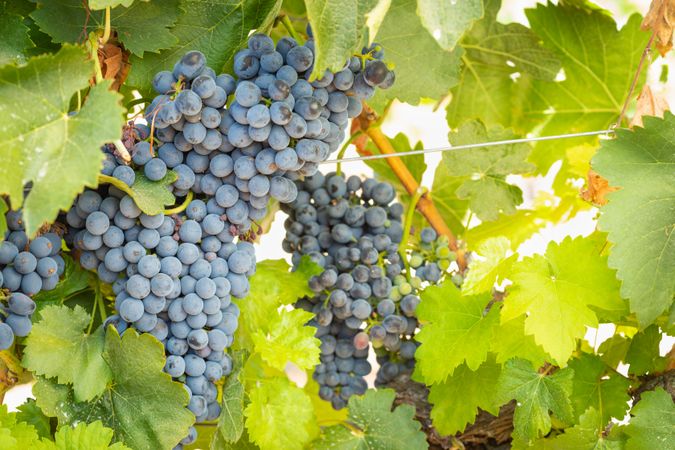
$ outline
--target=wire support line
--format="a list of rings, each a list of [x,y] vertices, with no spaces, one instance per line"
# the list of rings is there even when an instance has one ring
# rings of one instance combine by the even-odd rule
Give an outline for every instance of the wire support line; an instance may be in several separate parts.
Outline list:
[[[512,139],[454,146],[439,147],[419,150],[412,150],[403,152],[378,154],[327,160],[318,164],[333,164],[347,162],[365,161],[397,157],[411,156],[458,150],[517,144],[523,143],[547,141],[589,136],[607,135],[615,133],[614,129],[601,130],[557,135]]]

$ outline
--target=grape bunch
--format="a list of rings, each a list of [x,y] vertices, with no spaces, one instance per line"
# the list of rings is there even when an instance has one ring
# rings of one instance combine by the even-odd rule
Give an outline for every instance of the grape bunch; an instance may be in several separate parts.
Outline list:
[[[299,300],[298,306],[315,314],[312,325],[317,327],[317,336],[321,341],[321,361],[313,374],[320,387],[319,395],[338,409],[343,408],[351,395],[363,393],[367,387],[363,377],[372,371],[366,359],[370,343],[387,351],[403,353],[402,359],[414,353],[417,345],[409,339],[417,327],[415,312],[419,300],[403,274],[403,264],[399,250],[403,229],[401,218],[403,211],[402,205],[394,202],[396,192],[389,183],[332,173],[324,175],[319,172],[297,183],[299,192],[296,200],[282,208],[290,215],[285,223],[286,235],[282,245],[290,253],[296,266],[304,255],[324,268],[322,273],[310,279],[309,284],[315,296]],[[400,370],[400,366],[391,363],[387,373]]]
[[[448,246],[449,242],[446,236],[438,236],[434,229],[429,227],[424,227],[420,232],[418,240],[413,249],[409,259],[410,266],[415,269],[415,275],[419,280],[434,283],[439,283],[444,276],[450,271],[452,262],[456,261],[456,255]],[[461,273],[456,272],[451,276],[453,283],[460,286],[463,280]]]
[[[153,87],[158,93],[146,110],[145,117],[155,130],[155,136],[161,144],[157,150],[159,158],[153,159],[146,151],[134,161],[144,166],[145,175],[152,180],[161,179],[169,168],[179,174],[172,191],[180,198],[189,191],[215,198],[239,233],[246,233],[265,216],[270,198],[285,204],[293,201],[298,194],[293,180],[316,173],[319,163],[326,160],[331,152],[336,150],[344,139],[348,119],[361,113],[361,100],[373,96],[375,87],[387,88],[394,82],[394,75],[380,59],[382,55],[380,50],[366,49],[363,55],[351,58],[339,73],[326,72],[321,79],[309,82],[314,60],[314,44],[311,40],[301,47],[293,38],[284,37],[275,45],[271,38],[260,33],[250,36],[247,48],[237,53],[234,59],[234,77],[229,74],[217,74],[209,67],[203,54],[197,51],[187,52],[171,71],[161,71],[153,78]]]
[[[65,269],[65,263],[61,255],[61,238],[56,232],[47,232],[30,241],[26,234],[20,209],[19,211],[9,211],[4,215],[8,229],[0,246],[0,287],[6,294],[7,306],[2,307],[3,316],[0,320],[0,350],[5,350],[12,345],[15,336],[24,337],[28,335],[32,327],[31,317],[37,306],[32,298],[41,291],[48,291],[54,289]]]

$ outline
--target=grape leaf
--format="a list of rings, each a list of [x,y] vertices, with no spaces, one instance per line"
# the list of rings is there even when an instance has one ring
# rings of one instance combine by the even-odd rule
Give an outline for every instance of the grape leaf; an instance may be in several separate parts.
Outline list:
[[[518,358],[530,361],[534,366],[539,367],[549,358],[545,351],[535,342],[532,335],[525,334],[525,316],[520,317],[500,324],[494,334],[500,338],[492,340],[490,350],[496,354],[496,362],[503,363],[513,358]]]
[[[9,210],[9,208],[7,204],[4,199],[5,198],[0,197],[0,236],[2,236],[4,241],[5,232],[6,233],[8,229],[7,224],[6,216],[5,215]]]
[[[624,448],[622,442],[608,438],[603,435],[604,427],[597,424],[600,422],[600,414],[593,408],[591,407],[582,414],[579,423],[573,427],[565,429],[565,432],[556,436],[539,440],[535,443],[534,447],[543,450],[566,450],[575,449],[582,450],[586,449],[593,450],[620,450]]]
[[[156,73],[162,70],[171,70],[174,64],[188,51],[198,50],[204,53],[210,66],[219,72],[247,39],[250,30],[264,26],[275,17],[282,2],[275,0],[180,0],[181,14],[171,32],[178,40],[178,44],[157,54],[147,54],[142,57],[134,56],[129,60],[133,68],[126,83],[145,91],[150,89],[152,79]]]
[[[497,220],[490,222],[484,222],[477,226],[471,228],[465,232],[464,239],[467,243],[468,248],[475,248],[490,238],[496,236],[503,236],[508,238],[513,248],[516,248],[543,227],[549,218],[551,208],[541,207],[533,209],[518,209],[515,213],[507,216],[501,213]]]
[[[24,422],[34,427],[40,438],[49,438],[51,435],[51,427],[49,419],[41,410],[37,405],[34,399],[29,398],[22,404],[17,407],[16,417],[18,422]]]
[[[134,330],[127,330],[121,338],[113,327],[106,329],[106,338],[103,356],[112,373],[112,381],[101,396],[90,402],[76,402],[69,386],[57,384],[49,379],[39,377],[33,389],[38,405],[48,415],[57,417],[61,425],[98,420],[115,431],[115,440],[124,442],[133,448],[153,449],[158,448],[172,448],[187,434],[189,426],[194,422],[194,415],[185,407],[188,401],[188,394],[180,383],[174,382],[169,375],[163,372],[165,360],[162,344],[149,334],[138,335]]]
[[[569,367],[574,370],[573,389],[571,400],[575,411],[575,415],[581,422],[581,417],[588,408],[592,408],[597,411],[598,421],[595,425],[602,430],[612,417],[620,420],[624,417],[630,398],[627,391],[630,386],[630,381],[618,373],[608,368],[597,355],[583,354],[578,358],[572,359],[569,363]]]
[[[169,191],[168,186],[177,180],[178,176],[175,172],[171,170],[160,180],[156,181],[152,181],[140,173],[136,173],[134,184],[130,188],[125,186],[111,177],[100,176],[101,179],[106,180],[115,181],[115,185],[119,187],[121,186],[125,192],[131,196],[138,207],[145,213],[149,215],[155,215],[163,212],[165,207],[174,204],[175,198],[173,194]]]
[[[612,368],[616,368],[620,362],[625,360],[626,355],[632,341],[625,336],[615,334],[600,345],[597,352],[605,363]]]
[[[311,438],[307,430],[314,417],[312,405],[308,395],[301,389],[285,378],[278,377],[259,382],[249,393],[250,402],[244,411],[246,418],[246,426],[250,439],[262,448],[273,450],[285,450],[302,449]]]
[[[564,365],[574,351],[577,338],[583,337],[587,326],[596,327],[598,322],[596,315],[590,307],[619,311],[625,308],[624,303],[619,296],[615,272],[606,266],[606,257],[599,255],[602,245],[596,239],[579,237],[575,239],[567,238],[559,244],[552,242],[548,245],[545,255],[534,255],[514,264],[508,278],[514,282],[509,289],[509,295],[505,298],[501,316],[502,323],[528,313],[525,322],[525,333],[533,335],[535,340],[559,365]]]
[[[641,332],[634,335],[627,350],[624,362],[630,365],[627,373],[635,375],[643,375],[649,373],[659,372],[665,369],[668,362],[666,358],[660,356],[660,343],[663,337],[657,325],[651,325]]]
[[[248,296],[244,299],[234,301],[240,309],[239,327],[236,332],[235,345],[244,349],[253,350],[253,345],[252,337],[256,332],[265,333],[269,332],[269,317],[276,317],[278,306],[292,304],[304,296],[314,295],[308,286],[308,281],[311,276],[320,273],[321,268],[304,257],[297,270],[293,272],[289,272],[290,267],[285,260],[266,260],[257,264],[256,273],[250,278],[251,290]]]
[[[497,400],[503,404],[515,398],[518,402],[514,415],[514,427],[513,438],[530,444],[536,439],[548,433],[551,428],[551,419],[549,411],[565,423],[573,422],[573,411],[569,396],[572,392],[573,371],[569,369],[560,370],[550,375],[539,374],[533,367],[530,362],[520,359],[512,359],[505,364],[498,382]]]
[[[283,372],[289,361],[302,369],[310,369],[319,363],[319,349],[320,341],[314,337],[317,328],[310,326],[305,326],[315,315],[300,309],[287,310],[283,309],[273,317],[268,317],[268,331],[258,330],[251,336],[255,350],[268,365]]]
[[[0,27],[3,31],[3,38],[0,42],[0,66],[10,63],[23,63],[25,59],[25,51],[35,45],[31,40],[29,34],[29,29],[23,22],[23,18],[19,15],[0,10]]]
[[[465,364],[460,365],[450,377],[440,384],[434,384],[430,387],[429,402],[433,405],[430,415],[435,428],[443,435],[448,435],[463,431],[466,425],[473,422],[478,412],[478,407],[496,416],[499,411],[499,405],[495,403],[495,396],[497,392],[497,386],[496,381],[499,377],[501,370],[501,365],[495,362],[494,357],[490,357],[475,371],[470,370]]]
[[[434,180],[432,185],[431,196],[439,212],[450,229],[460,234],[464,229],[464,220],[468,207],[468,201],[465,199],[460,199],[456,193],[458,188],[468,179],[465,177],[454,177],[449,175],[447,170],[443,166],[439,164],[434,174]]]
[[[153,52],[173,46],[178,42],[177,38],[170,32],[170,28],[175,24],[179,14],[179,0],[164,0],[160,2],[141,1],[122,5],[118,7],[113,7],[110,18],[111,26],[117,33],[118,39],[130,52],[139,56],[143,56],[145,52]],[[31,16],[43,32],[51,36],[54,41],[59,43],[76,42],[83,36],[91,32],[103,29],[105,24],[105,11],[88,11],[81,0],[50,0],[39,2],[37,10],[33,12]],[[89,1],[88,6],[92,9],[103,9],[106,7],[94,8]]]
[[[95,186],[103,157],[99,147],[106,142],[119,138],[123,122],[122,109],[119,103],[120,95],[108,90],[109,82],[104,82],[92,88],[82,108],[72,116],[67,113],[71,97],[79,90],[88,87],[94,64],[87,60],[87,53],[80,47],[65,46],[56,54],[32,58],[26,66],[16,67],[11,65],[0,68],[0,130],[0,144],[3,149],[3,161],[0,165],[0,193],[10,195],[12,209],[18,209],[22,204],[27,233],[32,237],[45,221],[52,221],[61,209],[68,210],[75,196],[86,186]],[[32,187],[24,202],[24,186],[32,181]]]
[[[418,0],[417,9],[417,13],[420,18],[423,25],[428,31],[438,42],[440,46],[446,50],[451,50],[455,47],[465,31],[471,27],[472,23],[483,16],[483,4],[482,0],[471,0],[459,2],[445,2],[441,0]]]
[[[88,5],[91,9],[95,10],[99,10],[107,8],[107,7],[114,8],[118,6],[122,6],[127,7],[131,6],[134,0],[89,0]],[[150,0],[139,0],[139,2],[147,2]]]
[[[222,391],[221,413],[218,421],[217,436],[214,436],[214,441],[222,439],[228,442],[237,442],[241,437],[244,430],[244,418],[243,414],[244,402],[244,386],[240,380],[240,374],[243,367],[244,356],[244,352],[238,352],[233,355],[233,370],[227,378],[223,386]]]
[[[465,361],[469,369],[476,370],[486,359],[494,331],[499,322],[498,311],[495,307],[485,314],[485,307],[491,299],[491,295],[463,296],[451,281],[447,281],[440,285],[427,288],[421,295],[422,300],[417,310],[420,321],[423,325],[416,338],[421,344],[416,353],[417,366],[416,370],[427,384],[442,382],[460,365]]]
[[[525,161],[530,151],[529,144],[512,144],[483,148],[461,149],[443,153],[443,163],[450,176],[470,177],[463,182],[455,192],[460,199],[469,199],[469,207],[482,221],[492,221],[497,219],[500,212],[507,214],[515,213],[515,207],[522,202],[522,191],[517,186],[506,183],[506,176],[510,174],[518,174],[530,172],[534,167]],[[464,124],[456,131],[449,134],[451,145],[456,146],[482,142],[510,139],[514,137],[513,133],[498,126],[494,126],[489,129],[479,121],[471,121]]]
[[[652,391],[641,393],[641,399],[631,410],[632,417],[629,424],[625,429],[625,433],[629,436],[626,447],[627,450],[641,450],[666,448],[675,441],[675,405],[669,393],[659,387]]]
[[[23,361],[24,366],[38,375],[57,378],[60,384],[72,384],[76,401],[88,401],[102,393],[112,378],[110,369],[102,357],[105,337],[102,328],[90,335],[84,332],[89,323],[90,315],[78,305],[73,309],[63,306],[49,306],[41,311],[42,319],[36,323],[26,340]]]
[[[582,2],[562,2],[557,5],[540,3],[534,8],[525,11],[532,30],[542,39],[544,46],[553,51],[562,63],[564,74],[563,80],[554,82],[534,80],[530,95],[524,96],[523,117],[525,128],[540,127],[539,135],[550,135],[607,129],[618,117],[649,35],[640,31],[640,15],[633,14],[619,32],[611,15],[598,8],[593,8]],[[535,163],[540,171],[545,172],[555,161],[564,157],[566,149],[580,144],[597,142],[597,137],[583,137],[556,141],[541,142],[535,145],[530,160]],[[644,78],[644,72],[637,87],[637,93]]]
[[[378,0],[354,0],[335,2],[328,0],[306,0],[305,3],[308,19],[311,26],[315,44],[315,57],[312,77],[320,78],[326,69],[336,72],[343,69],[346,61],[357,51],[362,43],[367,14],[378,4]]]
[[[438,98],[446,94],[449,88],[456,84],[459,74],[459,58],[462,51],[458,48],[451,52],[444,51],[424,27],[416,13],[416,0],[392,0],[389,10],[382,23],[375,39],[385,50],[385,62],[393,64],[396,74],[396,82],[390,89],[378,91],[371,103],[379,110],[390,100],[395,98],[411,104],[418,104],[422,97]]]
[[[459,44],[466,52],[462,57],[462,69],[458,84],[452,90],[452,99],[447,108],[447,120],[452,128],[456,128],[466,120],[479,118],[489,125],[498,124],[518,128],[523,126],[518,119],[522,112],[522,103],[531,91],[531,83],[532,79],[553,80],[559,70],[560,64],[556,56],[549,50],[542,46],[538,37],[523,25],[514,23],[506,25],[498,22],[496,17],[501,5],[501,0],[486,0],[485,5],[485,14],[482,20],[477,21]]]
[[[511,248],[510,241],[506,238],[501,236],[486,240],[477,247],[476,252],[472,257],[467,274],[462,285],[462,293],[466,295],[474,295],[483,292],[491,291],[495,283],[503,279],[504,274],[508,272],[511,266],[517,258],[517,254],[513,254],[509,255]]]
[[[79,423],[73,427],[62,427],[55,433],[55,450],[132,450],[121,442],[109,445],[113,437],[113,430],[104,426],[101,421],[95,421],[91,423]]]
[[[335,410],[330,403],[320,398],[318,394],[320,387],[318,383],[314,379],[310,377],[304,387],[304,391],[309,395],[313,405],[316,423],[320,423],[323,426],[335,425],[346,421],[348,416],[348,412],[346,408]]]
[[[420,431],[420,423],[414,420],[414,407],[405,404],[400,405],[392,411],[392,405],[395,398],[395,392],[390,389],[368,390],[364,396],[352,396],[349,401],[349,415],[348,419],[352,427],[348,428],[343,424],[326,427],[322,436],[311,447],[320,450],[359,450],[378,449],[397,450],[420,449],[428,447],[424,433]],[[349,429],[356,426],[357,430]]]
[[[645,117],[645,128],[636,128],[632,131],[617,130],[617,139],[603,142],[600,149],[592,161],[593,169],[609,181],[610,185],[622,188],[608,195],[609,203],[601,208],[599,227],[609,233],[608,239],[613,243],[609,259],[610,267],[617,269],[617,276],[622,281],[621,294],[630,300],[630,310],[636,314],[640,323],[644,326],[648,325],[671,305],[675,288],[675,240],[672,235],[675,228],[675,218],[672,213],[675,206],[675,153],[671,150],[675,142],[675,116],[667,112],[664,119]]]
[[[35,428],[31,425],[17,420],[17,414],[8,412],[7,405],[0,405],[0,444],[4,450],[22,450],[36,447],[39,443],[39,437]]]

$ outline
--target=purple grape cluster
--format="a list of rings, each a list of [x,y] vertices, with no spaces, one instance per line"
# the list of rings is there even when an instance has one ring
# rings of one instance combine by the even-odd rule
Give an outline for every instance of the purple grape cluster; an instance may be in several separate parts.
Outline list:
[[[0,327],[0,350],[6,350],[13,344],[15,336],[24,337],[28,335],[32,328],[31,318],[37,306],[32,298],[40,292],[54,289],[65,269],[65,262],[60,254],[62,245],[61,238],[57,233],[47,232],[32,240],[26,235],[21,210],[7,212],[4,216],[8,229],[0,246],[0,288],[7,291],[7,304],[1,306]]]

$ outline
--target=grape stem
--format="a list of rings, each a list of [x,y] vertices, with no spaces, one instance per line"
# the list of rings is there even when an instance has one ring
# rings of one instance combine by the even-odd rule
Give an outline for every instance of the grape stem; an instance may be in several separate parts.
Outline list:
[[[188,193],[183,203],[173,208],[164,210],[164,215],[166,216],[180,213],[186,209],[193,198],[193,193],[192,191],[188,191]]]
[[[107,43],[110,37],[111,33],[111,10],[110,6],[109,6],[105,8],[105,24],[104,33],[102,37],[102,44],[103,44]]]
[[[133,190],[124,182],[114,177],[102,174],[98,174],[98,180],[99,184],[102,183],[107,183],[113,185],[127,194],[133,198],[134,194]]]
[[[299,45],[303,45],[304,41],[298,34],[294,28],[288,15],[283,14],[278,17],[279,21],[289,33],[293,39],[297,41]]]
[[[411,278],[409,263],[406,253],[409,238],[414,218],[414,213],[420,200],[429,190],[425,187],[419,186],[412,196],[406,215],[404,224],[402,240],[399,246],[399,250],[405,267],[406,276],[409,283]]]
[[[421,196],[417,204],[417,208],[425,217],[438,234],[446,236],[449,242],[449,246],[457,255],[457,264],[462,272],[466,267],[466,262],[463,249],[459,248],[456,238],[442,217],[428,193]],[[392,154],[396,153],[389,139],[382,131],[379,125],[382,121],[375,112],[365,103],[361,116],[354,120],[352,130],[363,130],[381,153]],[[419,184],[400,157],[391,157],[386,159],[392,170],[399,179],[408,193],[412,195],[417,191]],[[360,154],[365,154],[365,142],[356,142]]]

